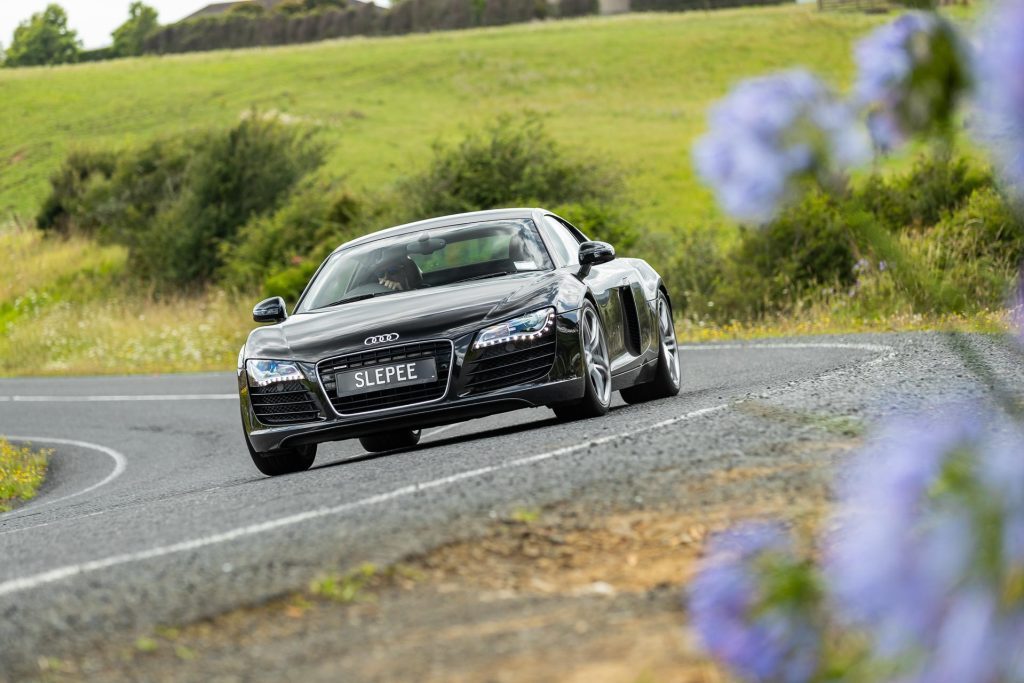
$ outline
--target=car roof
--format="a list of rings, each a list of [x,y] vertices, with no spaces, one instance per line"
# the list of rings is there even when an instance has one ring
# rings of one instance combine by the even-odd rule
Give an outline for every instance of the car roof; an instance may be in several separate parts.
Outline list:
[[[502,209],[479,211],[444,216],[400,225],[373,232],[345,243],[336,248],[334,252],[393,236],[425,230],[499,220],[531,219],[550,212],[540,208],[508,208]]]

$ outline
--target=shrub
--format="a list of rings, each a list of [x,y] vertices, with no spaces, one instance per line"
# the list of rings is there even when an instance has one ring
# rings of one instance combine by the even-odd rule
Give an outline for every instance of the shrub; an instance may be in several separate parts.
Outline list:
[[[50,176],[51,191],[44,201],[36,220],[37,226],[43,230],[67,234],[76,227],[87,233],[95,231],[98,226],[84,208],[83,203],[95,184],[108,180],[116,168],[117,156],[112,150],[74,150],[68,154],[60,168]]]
[[[725,271],[727,262],[727,252],[721,245],[721,237],[711,230],[698,227],[645,236],[643,245],[647,253],[640,252],[661,274],[671,295],[674,313],[696,319],[718,318],[720,309],[716,310],[715,293]]]
[[[887,179],[876,173],[870,176],[855,193],[854,198],[891,230],[934,225],[945,212],[954,210],[979,188],[994,185],[990,171],[977,169],[963,157],[955,157],[946,149],[918,157],[909,172]]]
[[[801,297],[824,285],[851,285],[855,280],[857,224],[872,218],[856,208],[841,204],[823,193],[809,193],[803,201],[783,211],[779,218],[761,230],[744,230],[739,243],[729,255],[721,280],[716,287],[714,300],[722,315],[748,318],[786,309]]]
[[[222,275],[224,282],[238,289],[250,289],[261,286],[271,295],[279,295],[292,299],[301,291],[312,272],[324,257],[339,244],[360,234],[360,226],[367,209],[363,203],[346,190],[321,182],[307,182],[292,198],[272,215],[259,216],[244,226],[238,236],[237,243],[226,244],[223,251],[224,265]]]
[[[618,204],[591,202],[577,202],[549,207],[555,213],[561,216],[584,231],[591,239],[609,242],[616,248],[617,252],[630,255],[640,242],[642,232],[631,220],[629,211]]]
[[[549,206],[571,203],[609,201],[618,194],[618,179],[594,162],[570,158],[547,134],[538,118],[530,116],[520,120],[504,117],[481,132],[471,133],[455,146],[436,145],[431,163],[426,170],[401,182],[398,191],[409,218],[418,218],[519,205],[539,204]]]
[[[118,156],[108,152],[73,153],[51,180],[51,191],[37,222],[45,229],[90,231],[109,241],[127,245],[134,271],[160,285],[193,285],[211,281],[221,265],[224,253],[248,220],[275,210],[295,184],[323,161],[322,149],[306,131],[254,113],[231,129],[162,140]]]
[[[985,188],[975,192],[959,210],[946,216],[933,228],[925,232],[920,240],[910,245],[910,251],[916,254],[923,268],[937,278],[943,298],[939,303],[944,311],[961,312],[971,308],[988,307],[997,308],[1006,302],[1008,285],[1013,281],[1024,254],[1024,222],[995,188]]]

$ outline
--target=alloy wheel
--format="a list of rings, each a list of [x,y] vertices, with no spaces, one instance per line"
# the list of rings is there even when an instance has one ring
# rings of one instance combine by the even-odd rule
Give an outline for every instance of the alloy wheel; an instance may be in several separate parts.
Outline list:
[[[659,298],[658,308],[660,341],[673,386],[678,387],[680,383],[680,364],[678,346],[674,325],[669,307],[666,301]]]
[[[584,311],[582,323],[585,368],[597,396],[602,404],[606,405],[610,402],[611,388],[611,382],[610,363],[605,338],[596,311],[589,307]]]

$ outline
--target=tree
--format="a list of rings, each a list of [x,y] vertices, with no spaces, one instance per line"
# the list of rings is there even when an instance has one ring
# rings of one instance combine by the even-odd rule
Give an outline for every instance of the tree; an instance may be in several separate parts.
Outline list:
[[[343,9],[347,7],[347,0],[286,0],[275,7],[275,11],[289,15],[295,15],[304,14],[321,10],[339,9]]]
[[[129,18],[112,32],[114,55],[120,57],[142,55],[145,38],[159,27],[157,10],[139,1],[134,1],[129,8]]]
[[[16,28],[11,44],[7,52],[4,66],[11,67],[58,64],[76,61],[82,45],[75,31],[68,28],[66,14],[62,7],[56,4],[50,4],[43,12],[33,14],[30,19],[23,22]]]
[[[233,6],[228,10],[228,14],[235,16],[259,17],[265,14],[264,6],[250,2],[243,2]]]

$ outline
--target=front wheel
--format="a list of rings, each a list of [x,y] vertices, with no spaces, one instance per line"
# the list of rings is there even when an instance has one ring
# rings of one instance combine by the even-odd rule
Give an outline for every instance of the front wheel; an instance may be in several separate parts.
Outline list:
[[[421,436],[421,430],[400,429],[387,432],[360,437],[359,440],[364,449],[370,452],[383,452],[405,448],[410,448],[417,445]]]
[[[316,444],[269,451],[265,453],[256,452],[249,441],[248,436],[245,437],[246,444],[254,465],[263,474],[269,476],[279,476],[308,470],[312,465],[316,456],[317,448]]]
[[[583,355],[583,368],[585,383],[585,394],[579,401],[551,406],[556,415],[563,419],[579,419],[602,416],[608,412],[611,400],[611,368],[605,334],[597,310],[591,302],[586,301],[582,310],[580,324],[580,332]]]
[[[680,391],[681,379],[679,354],[670,304],[665,294],[661,293],[658,300],[657,309],[659,328],[659,357],[653,379],[642,384],[620,390],[620,394],[625,402],[633,404],[677,395]]]

